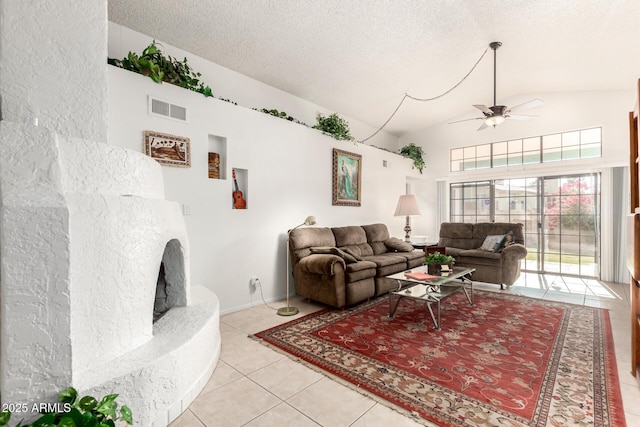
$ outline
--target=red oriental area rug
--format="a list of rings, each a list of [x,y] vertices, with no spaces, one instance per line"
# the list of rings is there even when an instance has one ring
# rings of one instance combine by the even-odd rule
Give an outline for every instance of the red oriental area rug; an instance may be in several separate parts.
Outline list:
[[[554,426],[579,425],[620,427],[625,425],[608,310],[529,298],[501,293],[475,291],[475,305],[471,307],[462,293],[453,295],[442,303],[442,329],[436,332],[424,302],[403,298],[393,320],[388,317],[389,305],[385,297],[344,310],[324,310],[259,333],[253,337],[282,350],[364,392],[421,421],[427,420],[441,426]]]

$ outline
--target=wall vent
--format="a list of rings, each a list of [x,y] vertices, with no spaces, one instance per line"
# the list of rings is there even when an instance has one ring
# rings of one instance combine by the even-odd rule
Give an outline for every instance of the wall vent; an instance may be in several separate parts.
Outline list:
[[[149,100],[148,107],[149,114],[161,116],[181,121],[187,121],[187,112],[186,107],[184,107],[177,105],[149,96],[148,99]]]

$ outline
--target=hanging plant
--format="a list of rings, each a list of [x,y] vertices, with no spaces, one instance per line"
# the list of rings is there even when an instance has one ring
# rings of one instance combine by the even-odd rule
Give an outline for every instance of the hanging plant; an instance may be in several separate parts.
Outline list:
[[[416,145],[411,143],[405,146],[400,150],[400,154],[413,160],[413,164],[415,168],[419,170],[421,174],[426,164],[423,158],[424,153],[422,147]]]
[[[348,122],[334,113],[324,118],[320,113],[317,117],[317,124],[312,127],[328,134],[338,140],[343,140],[354,141],[355,139],[350,133]]]
[[[145,48],[140,56],[130,51],[127,56],[121,60],[112,58],[108,58],[108,64],[144,75],[150,77],[155,83],[167,82],[202,94],[206,97],[213,96],[211,88],[199,80],[201,74],[193,70],[187,62],[186,56],[183,61],[179,61],[169,56],[164,56],[155,40],[150,45]]]

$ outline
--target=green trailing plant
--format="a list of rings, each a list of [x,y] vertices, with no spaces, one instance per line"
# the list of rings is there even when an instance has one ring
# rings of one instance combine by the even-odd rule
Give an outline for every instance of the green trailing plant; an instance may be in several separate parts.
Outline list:
[[[129,425],[134,424],[131,410],[124,404],[118,412],[118,405],[116,401],[118,394],[107,395],[99,402],[92,396],[79,397],[77,392],[72,386],[59,393],[59,404],[54,405],[58,411],[42,413],[41,417],[30,424],[23,426],[20,421],[16,427],[44,427],[53,426],[76,427],[110,427],[121,426],[123,422]],[[3,411],[0,415],[0,426],[6,426],[12,414],[8,411]],[[31,409],[24,407],[25,410]]]
[[[416,145],[411,143],[401,148],[400,154],[413,160],[413,164],[415,168],[422,172],[426,164],[423,157],[424,153],[422,147]]]
[[[324,118],[320,113],[317,117],[317,124],[312,127],[328,134],[338,140],[344,140],[353,141],[356,139],[350,134],[349,125],[344,119],[334,113]]]
[[[437,252],[430,253],[426,255],[423,264],[429,265],[444,264],[448,264],[455,263],[455,258],[452,256],[446,255],[436,251]]]
[[[144,49],[141,55],[130,51],[126,57],[121,60],[113,58],[108,58],[108,63],[111,65],[148,76],[156,83],[167,82],[202,94],[206,97],[213,96],[211,88],[200,81],[201,74],[193,70],[188,63],[186,56],[183,61],[179,61],[170,56],[165,56],[159,47],[159,44],[154,40],[151,44]]]
[[[258,111],[283,119],[307,126],[306,124],[293,117],[289,115],[285,112],[283,111],[279,111],[276,109],[269,109],[264,108],[260,109],[256,109],[254,110]]]

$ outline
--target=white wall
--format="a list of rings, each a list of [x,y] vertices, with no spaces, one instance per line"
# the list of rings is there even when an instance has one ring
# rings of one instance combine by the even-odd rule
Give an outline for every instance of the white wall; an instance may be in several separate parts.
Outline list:
[[[0,1],[0,87],[2,120],[32,124],[37,117],[39,124],[63,136],[71,136],[102,142],[106,142],[106,70],[104,64],[107,48],[107,2],[83,1],[52,2],[47,0],[15,1],[15,0]]]
[[[423,147],[428,172],[427,179],[412,188],[420,200],[436,200],[436,181],[459,182],[481,179],[512,178],[592,172],[602,172],[602,266],[609,266],[609,257],[616,242],[612,242],[610,192],[605,191],[610,185],[610,167],[628,165],[628,113],[634,106],[634,82],[630,82],[629,91],[545,93],[523,95],[501,101],[510,107],[539,97],[545,105],[535,109],[523,110],[522,114],[538,115],[535,119],[524,121],[508,120],[494,129],[476,130],[482,123],[481,119],[453,124],[444,123],[401,137],[399,146],[414,143]],[[602,126],[602,158],[480,170],[476,171],[449,172],[449,149],[563,132]],[[423,234],[438,233],[435,209],[425,211],[417,226],[424,229]],[[470,110],[468,114],[449,120],[453,121],[482,115]],[[612,272],[603,270],[602,278],[606,280]]]
[[[187,57],[191,67],[202,74],[201,80],[211,88],[215,97],[223,99],[228,99],[240,105],[251,109],[255,108],[260,109],[264,108],[284,111],[295,118],[311,126],[316,125],[316,116],[320,113],[325,116],[335,112],[348,121],[352,135],[359,141],[371,136],[377,129],[344,115],[300,98],[214,63],[158,40],[160,47],[165,55],[169,55],[179,60]],[[129,51],[139,54],[152,42],[152,38],[109,21],[108,28],[108,47],[109,57],[121,59],[127,55]],[[369,140],[367,144],[395,151],[398,150],[398,137],[382,131]]]
[[[111,66],[108,71],[109,143],[140,151],[142,147],[143,130],[152,130],[191,138],[192,168],[163,167],[166,198],[188,205],[192,214],[185,216],[191,248],[191,283],[208,287],[218,296],[223,313],[261,302],[259,293],[250,294],[249,281],[252,276],[260,278],[265,299],[271,300],[285,297],[285,247],[286,231],[302,223],[307,215],[316,215],[320,226],[352,225],[382,222],[388,225],[393,236],[403,237],[404,219],[393,217],[398,195],[404,194],[407,178],[422,179],[421,175],[411,168],[411,161],[393,153],[364,145],[336,140],[316,130],[246,108],[166,84],[157,84],[143,76]],[[333,147],[362,155],[362,207],[332,206],[332,151]],[[227,142],[226,180],[209,179],[207,173],[207,156],[210,135],[225,137]],[[188,124],[147,114],[147,99],[150,95],[188,108]],[[247,169],[248,187],[240,188],[246,193],[248,210],[232,210],[232,191],[231,168]],[[275,96],[264,101],[278,109],[279,101],[290,102],[285,93],[271,90],[266,94]],[[249,82],[248,87],[258,91],[258,86]],[[187,54],[191,64],[198,62]],[[122,34],[129,31],[120,27],[118,31]],[[383,160],[387,161],[388,167],[382,167]]]

